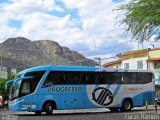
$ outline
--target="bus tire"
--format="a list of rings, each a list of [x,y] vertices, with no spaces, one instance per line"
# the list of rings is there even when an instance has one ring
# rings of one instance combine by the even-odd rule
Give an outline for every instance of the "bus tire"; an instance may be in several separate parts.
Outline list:
[[[37,115],[41,115],[42,111],[35,111],[34,113]]]
[[[128,111],[130,111],[132,109],[133,105],[133,103],[131,99],[125,99],[122,104],[122,106],[121,110],[125,112]]]
[[[54,108],[51,102],[47,102],[45,105],[45,111],[47,115],[52,115],[53,114],[53,110]]]

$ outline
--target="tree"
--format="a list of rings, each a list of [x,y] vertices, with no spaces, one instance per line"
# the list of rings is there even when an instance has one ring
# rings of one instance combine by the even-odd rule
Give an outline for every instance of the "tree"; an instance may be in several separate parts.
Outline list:
[[[154,40],[156,41],[160,39],[160,0],[131,0],[129,3],[118,6],[119,7],[115,10],[119,10],[123,12],[122,13],[121,15],[124,15],[121,22],[122,24],[126,24],[127,26],[127,31],[131,31],[132,35],[132,41],[133,39],[141,43],[145,41],[150,41],[151,37],[153,37],[153,35],[155,35]]]
[[[4,99],[7,99],[9,94],[9,86],[7,90],[5,90],[5,83],[10,80],[13,79],[14,79],[15,76],[13,75],[8,75],[8,78],[6,79],[0,79],[0,95],[2,95]]]

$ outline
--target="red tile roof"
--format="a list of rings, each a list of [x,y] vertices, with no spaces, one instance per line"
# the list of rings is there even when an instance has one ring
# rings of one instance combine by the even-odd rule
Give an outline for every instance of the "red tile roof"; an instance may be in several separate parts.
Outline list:
[[[114,61],[108,62],[103,65],[103,67],[107,67],[112,65],[117,64],[122,62],[122,60],[118,60]]]
[[[160,58],[150,58],[146,61],[156,61],[160,60]]]

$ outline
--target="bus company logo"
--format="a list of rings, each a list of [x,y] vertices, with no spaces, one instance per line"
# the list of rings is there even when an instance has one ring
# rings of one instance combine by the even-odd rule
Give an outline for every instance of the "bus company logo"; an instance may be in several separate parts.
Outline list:
[[[102,87],[99,87],[95,89],[94,90],[92,94],[92,97],[95,102],[100,105],[105,106],[110,105],[113,101],[113,96],[111,92],[111,91],[106,88]]]

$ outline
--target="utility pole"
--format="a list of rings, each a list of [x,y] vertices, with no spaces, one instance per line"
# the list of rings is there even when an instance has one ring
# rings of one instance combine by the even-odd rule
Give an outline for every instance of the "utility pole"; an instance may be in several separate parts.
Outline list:
[[[98,60],[98,63],[101,68],[101,58],[100,57],[96,57],[93,59]]]
[[[99,66],[101,67],[101,61],[106,59],[117,58],[113,56],[113,57],[104,58],[98,57],[93,58],[98,61]]]

